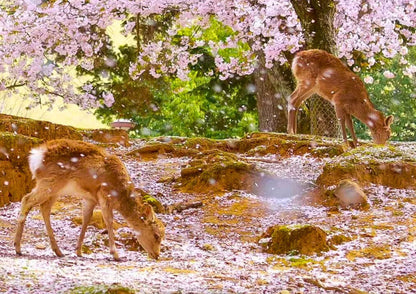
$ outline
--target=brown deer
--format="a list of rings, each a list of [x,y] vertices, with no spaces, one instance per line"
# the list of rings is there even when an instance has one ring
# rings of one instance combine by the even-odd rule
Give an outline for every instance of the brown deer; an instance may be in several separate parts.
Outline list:
[[[29,158],[29,165],[33,176],[36,180],[36,185],[31,192],[23,197],[20,212],[18,219],[14,245],[17,254],[21,255],[21,241],[24,225],[28,214],[34,206],[39,205],[46,227],[52,249],[58,257],[64,256],[58,246],[51,226],[50,215],[52,206],[59,196],[69,195],[78,196],[82,199],[82,211],[83,215],[82,226],[76,248],[77,255],[81,257],[81,249],[86,230],[95,206],[99,204],[108,232],[110,252],[116,261],[120,259],[116,250],[113,228],[113,209],[117,210],[125,219],[128,224],[136,233],[138,241],[151,257],[155,259],[159,258],[161,242],[164,237],[165,228],[162,222],[156,217],[152,207],[148,204],[136,200],[133,196],[134,186],[125,167],[119,158],[92,144],[80,141],[61,139],[47,142],[42,145],[31,150]]]
[[[381,112],[375,109],[370,99],[363,83],[359,77],[354,73],[335,56],[325,51],[312,49],[297,53],[292,63],[292,70],[297,82],[297,86],[294,92],[290,95],[288,105],[288,123],[287,130],[289,134],[296,133],[297,117],[298,109],[302,102],[309,98],[313,94],[317,94],[329,101],[334,105],[337,117],[341,125],[342,133],[344,141],[348,144],[346,129],[347,126],[353,139],[353,146],[357,147],[357,139],[353,128],[352,115],[369,127],[373,140],[377,144],[385,144],[391,135],[390,126],[395,118],[391,115],[385,118]]]

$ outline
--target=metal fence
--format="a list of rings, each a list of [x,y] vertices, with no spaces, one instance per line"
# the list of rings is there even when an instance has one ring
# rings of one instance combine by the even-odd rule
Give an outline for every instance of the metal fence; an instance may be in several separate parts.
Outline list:
[[[311,122],[310,126],[311,130],[311,134],[331,137],[342,138],[341,128],[336,116],[334,108],[332,104],[326,100],[316,95],[315,95],[308,99]]]

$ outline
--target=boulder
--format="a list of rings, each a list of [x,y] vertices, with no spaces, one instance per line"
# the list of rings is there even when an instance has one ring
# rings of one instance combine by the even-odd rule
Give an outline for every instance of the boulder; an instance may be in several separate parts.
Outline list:
[[[235,154],[219,151],[215,151],[201,154],[189,162],[188,167],[182,168],[180,177],[177,181],[179,186],[183,192],[198,192],[203,193],[235,190],[233,189],[242,190],[251,189],[254,185],[256,179],[259,175],[259,171],[252,165],[242,160],[239,160]]]
[[[277,225],[268,228],[266,232],[261,237],[259,242],[262,247],[264,252],[272,254],[287,254],[294,253],[306,255],[310,255],[324,251],[328,251],[330,247],[329,246],[326,239],[327,235],[323,230],[318,227],[310,225]]]
[[[338,198],[341,207],[346,208],[352,207],[353,208],[369,208],[368,200],[366,195],[358,184],[350,180],[341,180],[337,186],[334,191],[334,195]]]
[[[28,165],[27,158],[30,149],[42,142],[42,140],[21,135],[5,132],[0,132],[0,207],[14,201],[20,201],[22,197],[32,189],[34,184]]]
[[[399,147],[389,146],[373,146],[365,145],[354,149],[327,162],[323,169],[322,173],[317,180],[318,185],[327,187],[338,184],[342,179],[350,179],[362,185],[377,184],[387,186],[394,188],[416,188],[416,154],[413,154],[408,150]]]
[[[155,160],[162,157],[172,156],[175,149],[170,143],[152,142],[151,142],[142,147],[136,149],[126,154],[129,156],[133,156],[137,158],[144,161],[151,160]]]
[[[80,140],[82,137],[80,131],[73,127],[57,124],[45,121],[36,120],[9,115],[0,114],[0,132],[9,132],[14,134],[27,136],[47,140],[63,138]]]
[[[288,197],[299,192],[299,187],[293,184],[292,181],[278,178],[260,169],[244,160],[238,158],[235,154],[216,150],[211,150],[200,154],[190,161],[186,167],[182,168],[180,177],[176,179],[178,188],[185,192],[209,193],[216,192],[223,192],[235,190],[242,190],[259,195],[267,197]]]
[[[165,137],[156,138],[154,142],[150,142],[145,146],[131,152],[131,156],[135,154],[146,160],[154,160],[160,156],[179,157],[186,156],[194,157],[199,154],[214,150],[218,150],[230,153],[245,153],[250,156],[262,156],[268,154],[276,154],[282,157],[289,157],[295,155],[300,155],[309,154],[315,157],[331,157],[339,155],[345,151],[343,144],[335,140],[317,136],[303,135],[291,135],[276,133],[253,133],[241,139],[231,139],[219,140],[197,137],[193,138]]]
[[[292,135],[277,133],[252,133],[243,138],[235,143],[237,150],[242,153],[246,153],[249,155],[258,156],[262,156],[266,154],[277,154],[283,157],[288,157],[296,155],[301,155],[308,154],[315,157],[333,157],[344,153],[344,146],[338,141],[324,137],[308,135]]]
[[[128,147],[130,145],[128,132],[126,130],[118,129],[98,129],[96,130],[86,130],[82,131],[82,134],[89,139],[99,143],[110,144],[116,144]]]
[[[101,210],[97,209],[99,210],[94,210],[93,215],[92,215],[90,220],[89,225],[101,230],[106,228],[106,227]],[[77,225],[81,226],[82,224],[82,215],[78,215],[78,216],[73,217],[72,222]],[[113,223],[113,227],[116,231],[117,230],[123,226],[123,225],[114,220]]]
[[[28,169],[20,169],[19,167],[15,167],[10,161],[0,161],[0,207],[8,204],[12,202],[20,201],[22,197],[32,189],[33,185],[30,173]]]

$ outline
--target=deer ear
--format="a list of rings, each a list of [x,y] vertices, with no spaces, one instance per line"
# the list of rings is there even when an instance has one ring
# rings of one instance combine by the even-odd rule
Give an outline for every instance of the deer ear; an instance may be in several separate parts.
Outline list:
[[[389,126],[393,123],[394,119],[394,116],[392,115],[388,115],[390,116],[386,117],[385,121],[385,125],[388,126]]]
[[[147,203],[143,204],[143,214],[146,220],[152,222],[155,220],[155,217],[153,209],[151,205]]]

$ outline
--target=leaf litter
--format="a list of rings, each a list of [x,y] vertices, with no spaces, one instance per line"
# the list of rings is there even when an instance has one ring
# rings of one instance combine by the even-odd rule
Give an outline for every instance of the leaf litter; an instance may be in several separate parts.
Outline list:
[[[255,157],[240,156],[264,170],[286,180],[281,184],[300,185],[293,195],[284,192],[285,186],[270,197],[261,197],[241,191],[203,195],[179,192],[169,181],[159,181],[167,177],[178,178],[181,169],[190,159],[185,157],[179,158],[161,158],[155,161],[139,161],[122,155],[129,150],[120,146],[109,151],[121,156],[133,179],[136,186],[154,195],[165,205],[200,200],[204,202],[204,207],[185,210],[179,213],[157,215],[166,223],[166,238],[163,243],[161,257],[158,261],[150,260],[144,252],[129,250],[119,239],[117,244],[121,262],[115,262],[111,258],[107,244],[107,235],[101,230],[89,225],[84,244],[91,250],[80,258],[74,254],[80,227],[71,220],[82,213],[80,204],[62,205],[53,212],[52,223],[59,244],[65,256],[61,258],[56,257],[50,248],[43,221],[38,211],[34,210],[28,215],[22,245],[23,256],[15,256],[13,244],[13,236],[20,203],[13,203],[0,209],[0,292],[11,293],[68,293],[81,286],[119,285],[132,289],[138,293],[278,293],[285,290],[291,293],[348,293],[362,291],[374,293],[412,293],[416,287],[416,200],[413,190],[396,189],[375,185],[365,187],[371,207],[368,211],[352,210],[335,210],[322,206],[302,203],[303,196],[314,187],[314,182],[321,172],[326,160],[306,156],[295,156],[283,159],[274,155]],[[262,253],[258,242],[262,233],[269,227],[278,224],[310,224],[318,226],[327,232],[329,238],[338,234],[349,236],[348,241],[338,245],[328,252],[308,257],[296,255],[273,255]],[[118,236],[123,233],[133,235],[129,228],[123,227],[116,232]],[[144,144],[138,140],[130,149]],[[115,218],[122,223],[120,216],[116,213]],[[237,205],[244,205],[241,211]]]

